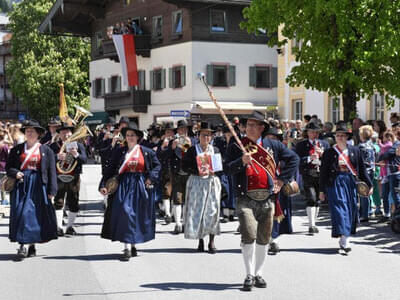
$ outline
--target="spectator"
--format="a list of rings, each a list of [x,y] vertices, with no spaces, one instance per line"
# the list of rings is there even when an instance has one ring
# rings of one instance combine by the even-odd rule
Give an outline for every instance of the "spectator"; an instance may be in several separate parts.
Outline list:
[[[7,143],[4,142],[5,134],[6,132],[3,130],[5,129],[0,129],[0,180],[5,176],[6,172],[5,168],[8,157],[9,149]],[[6,200],[4,191],[1,191],[1,197],[0,199],[2,204],[8,204],[4,202],[6,201]]]

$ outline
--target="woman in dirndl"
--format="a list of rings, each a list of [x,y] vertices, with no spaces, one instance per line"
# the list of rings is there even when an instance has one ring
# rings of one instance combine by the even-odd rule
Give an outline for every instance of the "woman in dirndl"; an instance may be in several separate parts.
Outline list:
[[[348,145],[347,141],[351,133],[347,128],[345,123],[342,122],[337,124],[336,135],[336,145],[325,151],[322,157],[320,180],[320,193],[319,197],[321,201],[328,199],[330,210],[332,226],[332,237],[336,238],[340,238],[339,243],[340,250],[344,250],[344,255],[351,251],[349,240],[349,236],[356,233],[356,227],[358,222],[357,191],[357,187],[356,178],[367,184],[370,189],[369,193],[372,194],[372,183],[367,171],[363,158],[358,147]]]
[[[37,121],[31,120],[25,123],[21,130],[25,135],[27,141],[16,146],[11,150],[6,166],[7,176],[17,179],[11,194],[11,210],[10,215],[9,238],[11,242],[17,242],[21,245],[17,253],[17,260],[22,260],[26,257],[31,257],[36,255],[36,251],[35,244],[47,242],[57,238],[57,225],[55,213],[52,203],[52,200],[57,191],[57,182],[54,152],[48,146],[39,144],[40,136],[46,131]],[[29,243],[28,251],[24,246]]]
[[[215,248],[214,237],[220,234],[220,226],[219,222],[220,208],[221,186],[220,180],[213,170],[212,167],[216,170],[222,171],[222,160],[218,149],[210,144],[213,135],[213,131],[207,122],[201,122],[199,130],[199,143],[189,149],[183,158],[182,165],[184,171],[190,174],[186,187],[186,195],[185,224],[184,237],[188,239],[199,239],[197,251],[204,252],[204,236],[209,235],[208,253],[215,254],[217,249]],[[214,156],[214,166],[210,161]],[[219,169],[217,165],[221,165]]]
[[[103,195],[107,195],[109,191],[106,186],[107,181],[117,175],[119,185],[112,198],[111,203],[106,209],[102,233],[101,237],[115,241],[119,241],[125,244],[121,261],[128,261],[133,256],[137,256],[136,244],[147,242],[155,238],[155,208],[153,186],[158,179],[161,166],[154,151],[138,144],[143,137],[143,132],[139,130],[135,123],[130,123],[129,126],[122,129],[121,133],[126,142],[125,145],[113,151],[109,165],[106,168],[100,186],[100,191]]]

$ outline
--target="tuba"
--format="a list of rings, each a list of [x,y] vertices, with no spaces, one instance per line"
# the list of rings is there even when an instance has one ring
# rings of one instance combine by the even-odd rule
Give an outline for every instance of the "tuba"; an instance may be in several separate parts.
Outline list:
[[[76,109],[76,113],[74,118],[73,123],[77,125],[77,129],[75,131],[63,144],[60,150],[60,154],[61,153],[65,152],[67,144],[74,142],[79,141],[89,136],[93,136],[90,130],[84,123],[84,119],[93,115],[89,111],[79,106],[75,105]],[[58,178],[63,182],[67,183],[72,181],[74,177],[71,174],[77,166],[78,162],[71,154],[67,153],[66,158],[62,161],[57,161],[56,166],[58,173]]]

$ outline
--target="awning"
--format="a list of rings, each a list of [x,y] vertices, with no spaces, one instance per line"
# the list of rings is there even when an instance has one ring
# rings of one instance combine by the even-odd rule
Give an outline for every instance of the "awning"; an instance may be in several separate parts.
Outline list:
[[[108,120],[109,116],[107,112],[93,112],[93,116],[90,116],[85,119],[85,124],[90,125],[97,125],[106,123]]]
[[[252,111],[257,110],[261,112],[265,112],[267,109],[267,107],[273,105],[264,104],[266,105],[255,104],[251,102],[218,102],[222,109],[225,110],[235,110]],[[209,101],[196,101],[194,102],[195,104],[193,108],[194,110],[198,109],[203,110],[215,110],[216,108],[213,102],[211,100]]]

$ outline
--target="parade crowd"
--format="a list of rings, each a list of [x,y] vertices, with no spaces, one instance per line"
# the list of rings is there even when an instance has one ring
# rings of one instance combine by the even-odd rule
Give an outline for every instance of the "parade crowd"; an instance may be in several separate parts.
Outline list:
[[[155,239],[156,216],[162,219],[163,224],[175,223],[173,234],[183,234],[185,238],[197,240],[197,252],[218,253],[216,237],[221,234],[220,224],[238,220],[245,274],[243,290],[250,291],[253,287],[264,288],[268,285],[261,275],[266,255],[279,253],[278,236],[294,232],[291,220],[293,200],[299,197],[305,201],[309,235],[318,234],[317,220],[321,204],[325,202],[329,207],[333,238],[338,238],[338,251],[347,256],[351,250],[350,236],[355,234],[358,223],[375,220],[397,226],[395,222],[400,213],[400,114],[391,114],[390,125],[381,120],[364,121],[358,118],[349,123],[341,121],[336,124],[321,121],[317,116],[306,115],[303,120],[287,120],[265,119],[265,115],[256,111],[245,118],[233,117],[228,124],[214,124],[204,121],[179,120],[176,125],[172,123],[154,124],[144,132],[126,117],[121,117],[118,122],[111,118],[88,135],[82,123],[76,124],[54,117],[44,127],[35,120],[29,120],[20,124],[0,123],[0,152],[1,202],[8,205],[5,192],[9,192],[10,208],[9,240],[20,244],[15,259],[20,260],[36,255],[36,244],[52,241],[65,235],[76,235],[74,223],[79,211],[80,176],[83,165],[90,160],[101,163],[102,178],[98,190],[104,197],[104,222],[100,234],[102,238],[122,242],[121,261],[128,261],[137,255],[137,245]]]

